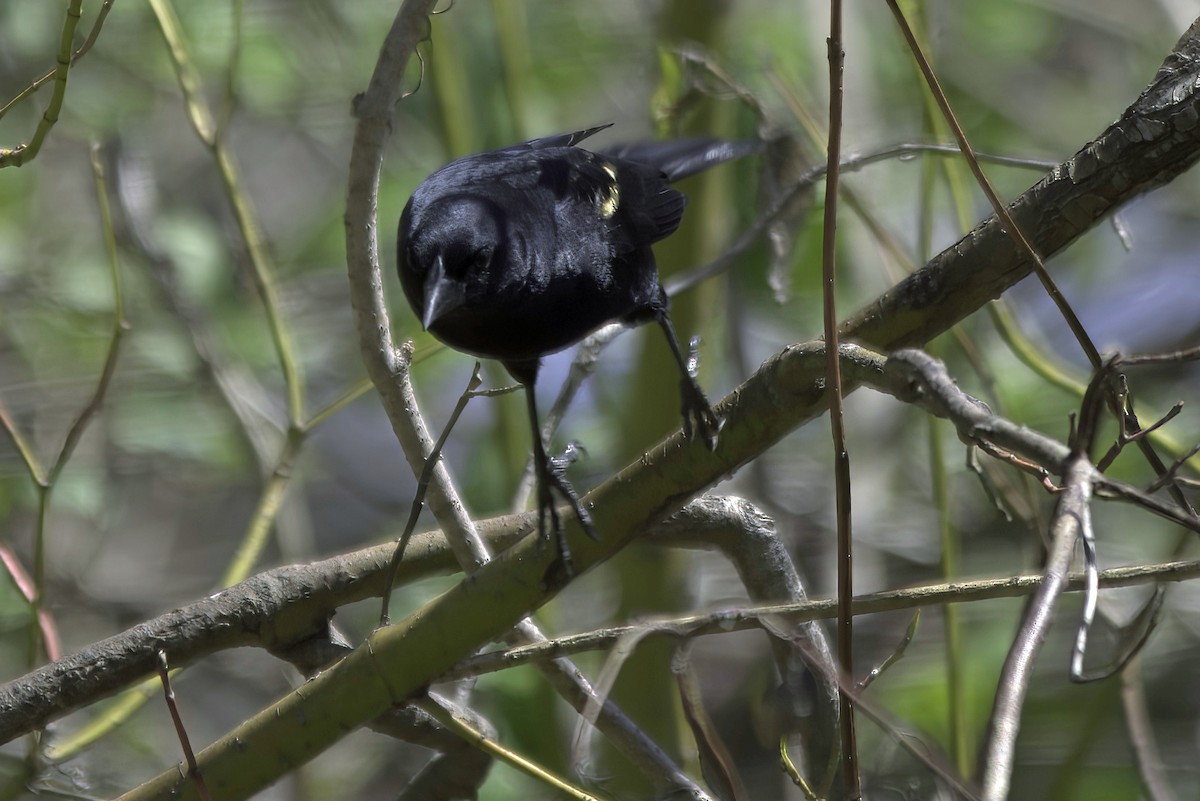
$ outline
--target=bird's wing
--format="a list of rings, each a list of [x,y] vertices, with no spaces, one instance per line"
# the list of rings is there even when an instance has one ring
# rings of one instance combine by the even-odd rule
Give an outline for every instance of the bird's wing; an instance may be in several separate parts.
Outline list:
[[[574,220],[589,220],[586,225],[603,224],[609,233],[609,239],[618,254],[640,248],[666,237],[679,226],[685,203],[683,195],[667,185],[665,176],[655,168],[611,158],[576,147],[561,147],[527,153],[528,164],[537,164],[531,184],[555,197],[556,202],[573,210],[569,213]],[[515,170],[507,176],[513,182],[530,180],[529,170]]]
[[[669,182],[674,182],[698,173],[710,167],[748,155],[761,149],[761,143],[756,140],[727,141],[714,138],[698,137],[672,140],[632,142],[605,147],[602,151],[604,155],[620,160],[638,163],[661,171]]]
[[[536,185],[550,192],[556,200],[594,208],[597,215],[604,219],[612,217],[619,205],[620,197],[617,168],[612,162],[592,152],[572,147],[561,147],[530,154],[529,163],[535,165]]]
[[[598,132],[611,127],[612,123],[602,125],[569,133],[565,133],[531,140],[506,147],[496,152],[505,153],[518,153],[531,150],[541,150],[552,148],[573,146]]]

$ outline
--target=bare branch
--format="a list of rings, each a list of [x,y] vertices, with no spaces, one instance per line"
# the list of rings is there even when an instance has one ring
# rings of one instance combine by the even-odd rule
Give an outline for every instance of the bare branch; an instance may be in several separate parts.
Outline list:
[[[1003,801],[1008,795],[1022,707],[1032,676],[1033,667],[1051,624],[1058,599],[1066,586],[1067,574],[1077,541],[1083,529],[1090,526],[1091,476],[1095,470],[1081,453],[1069,461],[1064,479],[1065,492],[1060,495],[1051,529],[1051,548],[1044,567],[1044,579],[1028,608],[1023,622],[1005,661],[1001,674],[980,762],[984,801]]]

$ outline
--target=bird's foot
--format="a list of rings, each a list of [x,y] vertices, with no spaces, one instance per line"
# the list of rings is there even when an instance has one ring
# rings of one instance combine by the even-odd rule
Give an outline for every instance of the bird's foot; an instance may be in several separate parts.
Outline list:
[[[586,457],[588,453],[581,443],[575,440],[570,440],[562,453],[548,457],[550,472],[565,483],[565,473],[569,466],[575,463],[581,456]]]
[[[562,454],[550,457],[548,461],[548,489],[557,491],[571,506],[580,522],[585,533],[594,541],[601,540],[589,512],[566,477],[566,469],[582,455],[586,455],[586,451],[580,443],[571,440]]]
[[[571,506],[585,533],[596,542],[600,540],[591,516],[565,475],[568,467],[585,451],[577,442],[571,442],[563,453],[549,458],[538,479],[538,518],[540,539],[545,544],[553,535],[559,556],[547,571],[544,581],[548,586],[554,586],[572,577],[575,573],[570,550],[554,499],[555,492]]]
[[[692,337],[690,341],[686,361],[681,360],[682,374],[680,389],[681,393],[681,409],[683,420],[683,430],[686,437],[693,440],[698,434],[710,451],[715,451],[717,444],[717,437],[723,423],[716,415],[696,380],[699,369],[699,337]]]
[[[694,378],[687,376],[681,380],[681,408],[683,419],[683,430],[686,438],[693,439],[699,436],[711,452],[716,450],[719,433],[724,422],[718,417]]]

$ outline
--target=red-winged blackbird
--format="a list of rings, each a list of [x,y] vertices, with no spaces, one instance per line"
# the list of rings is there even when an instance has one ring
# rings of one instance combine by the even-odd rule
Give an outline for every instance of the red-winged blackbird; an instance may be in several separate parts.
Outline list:
[[[757,143],[697,139],[629,144],[596,154],[574,145],[608,125],[460,158],[437,171],[417,188],[399,219],[398,273],[407,298],[426,330],[455,350],[499,360],[525,389],[532,430],[541,537],[548,537],[547,516],[557,535],[562,566],[570,572],[570,558],[552,496],[553,489],[571,504],[589,536],[598,538],[590,516],[564,476],[565,462],[548,459],[540,433],[534,391],[541,358],[576,343],[597,328],[612,321],[633,324],[655,321],[662,327],[681,372],[683,426],[687,436],[699,435],[714,448],[720,423],[687,366],[668,314],[668,300],[660,282],[651,245],[678,228],[687,199],[667,184],[756,149]]]

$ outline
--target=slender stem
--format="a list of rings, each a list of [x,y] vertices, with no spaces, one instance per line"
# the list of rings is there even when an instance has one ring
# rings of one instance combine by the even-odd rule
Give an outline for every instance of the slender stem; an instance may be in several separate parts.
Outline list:
[[[470,400],[481,383],[480,373],[481,363],[476,361],[466,389],[462,393],[442,431],[430,452],[426,457],[424,466],[419,476],[408,518],[404,530],[399,538],[388,569],[388,579],[383,590],[379,626],[387,626],[390,622],[389,612],[392,587],[395,582],[404,553],[424,504],[424,499],[447,439]]]
[[[1121,699],[1126,728],[1140,776],[1147,794],[1151,801],[1176,801],[1176,797],[1166,776],[1161,753],[1147,705],[1141,668],[1141,655],[1131,661],[1121,675]]]
[[[10,443],[17,452],[31,479],[38,486],[44,486],[46,482],[45,470],[33,449],[27,441],[17,424],[11,417],[5,405],[0,401],[0,427],[6,434]]]
[[[57,123],[64,99],[69,71],[72,63],[72,46],[75,30],[82,13],[82,0],[71,0],[67,9],[61,34],[54,77],[55,86],[50,100],[29,143],[16,146],[15,148],[0,148],[0,168],[10,166],[21,166],[35,158],[51,128]]]
[[[149,0],[173,63],[193,129],[212,154],[229,200],[251,264],[251,276],[263,306],[272,340],[284,378],[288,399],[289,424],[296,427],[304,421],[304,389],[290,335],[284,322],[274,278],[274,269],[267,251],[265,240],[243,187],[233,158],[221,134],[225,130],[216,124],[201,90],[201,82],[184,41],[179,20],[168,0]]]
[[[266,242],[241,181],[231,154],[223,140],[217,140],[214,151],[220,174],[233,208],[251,263],[251,275],[262,302],[273,344],[276,350],[287,389],[289,423],[298,424],[304,419],[304,388],[290,334],[285,323],[274,277],[275,270],[268,254]]]
[[[195,787],[202,801],[211,801],[211,795],[198,768],[194,751],[178,705],[171,681],[171,675],[165,650],[157,651],[158,675],[163,689],[164,699],[173,722],[188,768],[187,772]]]
[[[905,39],[941,110],[971,170],[1005,230],[1032,262],[1036,274],[1067,323],[1094,369],[1101,366],[1101,358],[1098,350],[1070,305],[1046,270],[1044,260],[1015,222],[1004,203],[1000,199],[983,171],[971,145],[952,110],[939,82],[896,1],[887,0]]]
[[[53,485],[65,467],[92,418],[101,407],[114,374],[120,346],[128,325],[125,319],[121,276],[110,202],[105,186],[103,168],[95,146],[90,153],[99,207],[106,254],[109,262],[114,304],[112,331],[100,376],[92,396],[78,414],[66,436],[57,458],[48,475],[47,482]]]
[[[262,491],[248,531],[220,581],[220,587],[227,587],[242,580],[251,573],[258,558],[265,546],[292,475],[292,469],[306,436],[305,429],[293,426],[289,428],[283,447],[274,469]]]
[[[943,610],[948,711],[949,715],[950,754],[961,775],[969,775],[971,762],[969,707],[966,685],[964,637],[959,605],[949,603]],[[950,513],[950,497],[946,464],[942,453],[943,439],[940,421],[930,418],[929,422],[929,445],[933,500],[938,515],[941,549],[941,578],[948,583],[953,582],[959,577],[959,539],[955,532]]]
[[[541,782],[578,801],[600,801],[600,797],[588,793],[557,776],[544,767],[503,746],[492,737],[463,720],[428,695],[415,701],[415,705],[470,744]]]
[[[853,680],[853,565],[850,470],[846,439],[836,300],[836,232],[844,89],[844,52],[842,48],[842,9],[840,0],[831,0],[831,17],[828,50],[830,95],[822,257],[823,318],[826,347],[826,379],[829,404],[836,487],[838,599],[839,603],[837,649],[841,674]],[[842,692],[840,696],[841,753],[846,795],[852,801],[861,797],[853,707],[849,694]]]
[[[1075,455],[1068,466],[1064,478],[1064,491],[1059,500],[1051,533],[1051,544],[1044,569],[1044,579],[1031,601],[1025,618],[1010,649],[1002,670],[980,762],[983,800],[988,801],[1003,801],[1008,795],[1014,764],[1017,737],[1023,704],[1030,685],[1033,668],[1054,617],[1058,599],[1067,586],[1069,567],[1081,529],[1090,525],[1091,482],[1090,477],[1091,466],[1082,455]]]
[[[223,135],[227,119],[217,124],[202,92],[201,81],[184,39],[180,22],[169,0],[149,0],[172,61],[193,129],[211,153],[230,203],[251,265],[251,276],[260,299],[285,383],[288,401],[288,428],[280,455],[263,491],[247,534],[220,582],[226,586],[248,575],[266,542],[291,477],[291,470],[306,435],[304,423],[304,388],[290,334],[285,323],[274,277],[275,270],[268,254],[265,240]],[[228,86],[231,90],[236,62],[231,62]],[[227,112],[231,109],[235,99],[232,94],[227,99]],[[234,14],[240,20],[240,5],[235,3]],[[240,47],[240,39],[234,39],[235,56]],[[237,21],[237,32],[240,37],[240,21]]]
[[[966,694],[964,636],[959,605],[949,603],[943,610],[943,622],[950,757],[961,776],[970,775],[972,757],[969,739],[968,699]],[[940,574],[944,581],[951,582],[959,577],[960,539],[954,527],[951,509],[948,471],[944,456],[944,431],[940,422],[931,417],[928,421],[928,441],[930,464],[932,499],[937,514],[940,548]],[[951,197],[959,230],[965,232],[971,225],[969,200],[961,162],[945,159],[937,163],[927,159],[922,166],[920,197],[921,223],[917,255],[922,264],[931,258],[934,225],[933,196],[938,174],[942,175]],[[931,92],[926,90],[923,94],[923,126],[925,134],[935,141],[945,139],[945,126]],[[918,3],[913,6],[918,17],[915,26],[919,31],[923,42],[929,41],[927,4]],[[954,326],[965,351],[970,345],[969,336],[962,326]]]
[[[44,610],[45,590],[45,554],[46,524],[52,488],[52,484],[39,484],[37,488],[38,510],[34,545],[33,568],[33,593],[30,602],[31,618],[28,659],[28,663],[32,668],[41,662],[43,642],[41,630],[37,623]]]
[[[169,0],[148,0],[168,49],[184,99],[185,109],[195,131],[205,145],[211,148],[215,140],[215,126],[202,93],[200,77],[189,55],[182,35],[181,24]]]
[[[369,378],[364,376],[357,382],[336,399],[317,411],[305,424],[305,429],[311,429],[319,425],[346,406],[370,392],[373,386]]]
[[[74,53],[71,58],[72,66],[82,58],[91,48],[94,44],[112,7],[113,0],[104,0],[95,20],[92,28],[84,42]],[[6,104],[0,108],[0,119],[19,103],[39,90],[44,84],[55,77],[58,70],[57,65],[45,73],[16,95]]]
[[[110,203],[105,187],[103,171],[97,150],[93,146],[91,157],[106,253],[109,262],[114,306],[112,330],[100,376],[92,394],[70,427],[53,465],[43,478],[40,468],[20,436],[15,426],[5,417],[5,427],[24,457],[37,486],[38,514],[34,543],[33,574],[33,591],[30,600],[32,615],[30,647],[30,665],[38,664],[43,644],[52,660],[57,655],[58,644],[43,641],[42,621],[44,612],[45,578],[45,546],[48,512],[53,488],[89,424],[102,405],[113,377],[123,335],[128,327],[125,320],[121,277]]]
[[[232,0],[230,12],[232,17],[233,29],[229,60],[225,74],[226,81],[224,102],[219,119],[216,134],[218,140],[224,139],[225,133],[237,106],[237,77],[242,54],[244,5],[244,0]]]

